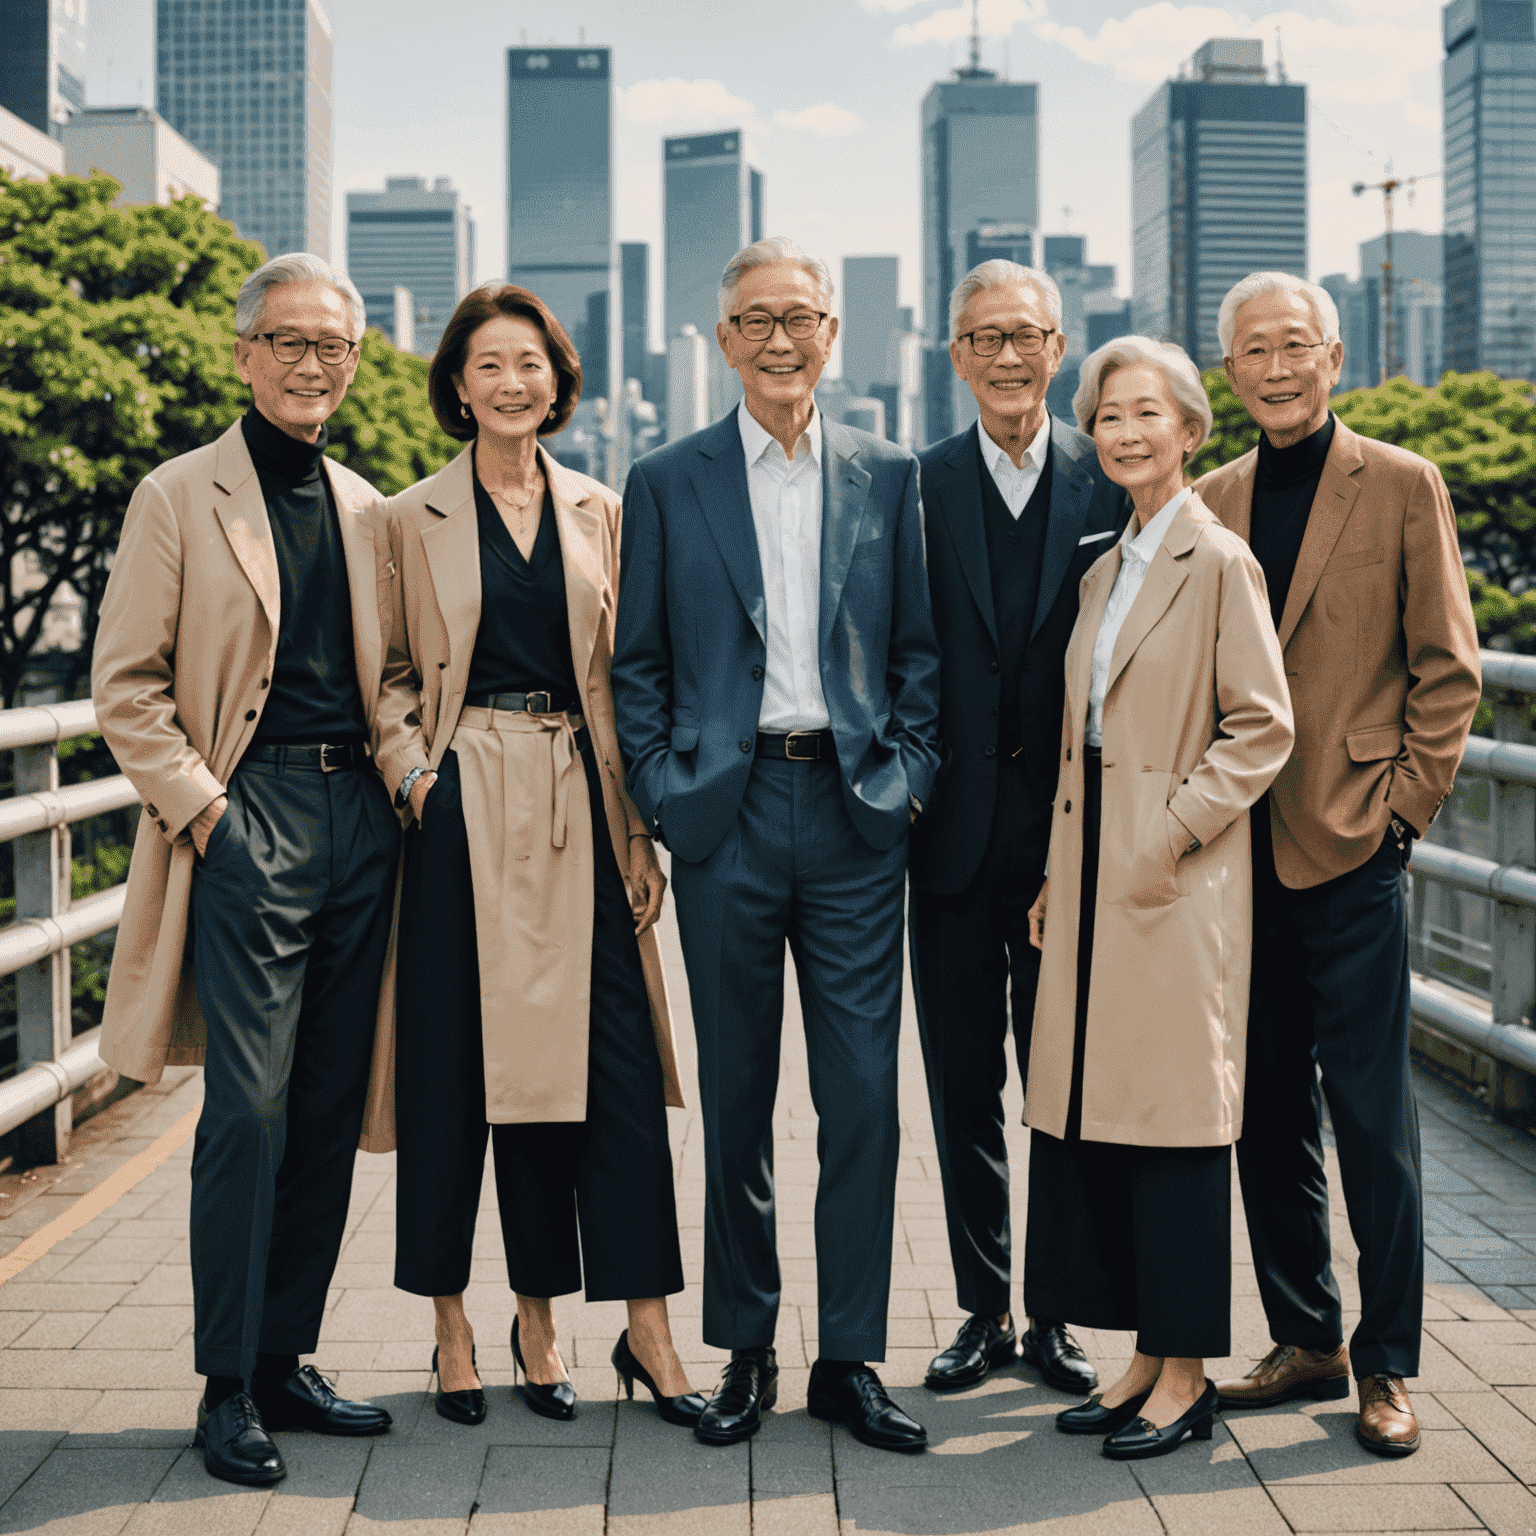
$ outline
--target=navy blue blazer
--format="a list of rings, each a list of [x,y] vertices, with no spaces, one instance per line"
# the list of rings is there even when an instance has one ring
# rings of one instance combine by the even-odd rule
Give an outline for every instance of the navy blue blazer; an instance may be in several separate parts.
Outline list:
[[[644,456],[632,467],[624,492],[621,576],[612,678],[618,736],[632,797],[649,825],[660,824],[666,846],[686,862],[704,861],[731,827],[752,768],[766,670],[766,601],[739,426],[734,411],[718,423]],[[913,455],[880,438],[823,419],[823,496],[819,615],[820,670],[848,810],[861,836],[878,851],[894,847],[909,827],[909,794],[926,806],[937,770],[938,658],[925,569],[918,467]]]
[[[992,824],[1000,767],[997,750],[1001,672],[980,478],[989,473],[981,458],[978,429],[974,426],[927,449],[919,456],[932,604],[942,653],[940,734],[945,762],[935,788],[933,809],[914,829],[909,873],[915,886],[942,895],[963,891],[979,868]],[[1065,703],[1064,656],[1078,612],[1078,587],[1084,573],[1122,531],[1131,511],[1125,493],[1104,475],[1091,437],[1054,417],[1051,430],[1052,482],[1039,586],[1020,681],[1024,765],[1043,871],[1057,774]]]

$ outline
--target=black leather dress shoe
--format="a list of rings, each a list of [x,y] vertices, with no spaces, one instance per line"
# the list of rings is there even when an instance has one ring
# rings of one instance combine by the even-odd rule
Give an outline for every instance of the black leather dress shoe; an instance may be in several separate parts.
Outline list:
[[[250,1397],[242,1393],[227,1399],[211,1411],[200,1401],[198,1411],[198,1423],[193,1445],[204,1452],[205,1467],[211,1475],[230,1482],[250,1486],[271,1486],[286,1477],[286,1469],[278,1449],[264,1426],[261,1414]]]
[[[1169,1425],[1160,1428],[1144,1418],[1135,1418],[1104,1440],[1102,1451],[1105,1456],[1115,1460],[1144,1459],[1168,1454],[1178,1446],[1186,1435],[1195,1440],[1209,1441],[1213,1434],[1213,1415],[1220,1402],[1216,1385],[1207,1379],[1204,1391],[1186,1413]]]
[[[338,1396],[332,1383],[310,1365],[303,1365],[278,1386],[252,1395],[265,1425],[272,1430],[302,1429],[334,1436],[370,1436],[388,1432],[393,1422],[388,1411],[367,1402],[346,1400]]]
[[[477,1425],[485,1420],[487,1408],[483,1387],[445,1391],[442,1387],[439,1369],[439,1349],[435,1346],[432,1358],[431,1373],[440,1377],[435,1399],[435,1411],[445,1419],[467,1425]],[[477,1369],[475,1351],[472,1346],[472,1367]]]
[[[1032,1366],[1047,1384],[1058,1390],[1083,1394],[1091,1393],[1098,1386],[1098,1377],[1081,1348],[1062,1323],[1038,1320],[1020,1338],[1020,1353],[1025,1362]]]
[[[1006,1327],[1001,1327],[993,1316],[972,1315],[962,1323],[952,1344],[931,1361],[924,1384],[931,1390],[948,1391],[976,1385],[984,1380],[992,1368],[1013,1363],[1017,1357],[1017,1337],[1011,1317]]]
[[[812,1416],[845,1424],[858,1439],[875,1448],[912,1453],[927,1449],[927,1434],[923,1427],[900,1409],[889,1397],[874,1369],[861,1365],[841,1374],[832,1374],[819,1359],[813,1366],[808,1389],[808,1411]]]
[[[1063,1411],[1056,1416],[1055,1425],[1061,1433],[1106,1436],[1115,1432],[1134,1419],[1150,1394],[1149,1389],[1112,1408],[1103,1407],[1101,1396],[1094,1396],[1086,1402]]]
[[[770,1346],[737,1352],[725,1366],[720,1387],[700,1415],[694,1427],[694,1434],[703,1444],[728,1445],[747,1439],[761,1427],[761,1414],[776,1404],[778,1373],[775,1350]]]

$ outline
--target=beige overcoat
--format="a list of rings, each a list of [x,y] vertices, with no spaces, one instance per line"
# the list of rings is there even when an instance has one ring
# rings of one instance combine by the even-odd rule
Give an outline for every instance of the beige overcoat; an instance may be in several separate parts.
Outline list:
[[[1116,639],[1103,711],[1101,848],[1085,1044],[1081,1135],[1086,1140],[1142,1146],[1211,1146],[1234,1142],[1241,1132],[1251,939],[1251,859],[1247,811],[1280,772],[1293,742],[1292,714],[1262,570],[1247,548],[1193,494],[1176,514]],[[1058,1138],[1065,1133],[1074,1050],[1079,906],[1082,869],[1083,750],[1093,648],[1121,561],[1119,543],[1082,577],[1079,615],[1065,656],[1066,692],[1062,752],[1050,843],[1048,912],[1032,1039],[1024,1119]]]
[[[461,716],[481,610],[478,524],[473,491],[473,448],[470,444],[444,469],[388,501],[389,551],[397,573],[391,585],[392,611],[379,707],[379,764],[392,795],[412,767],[436,768],[451,744]],[[610,681],[619,570],[621,502],[605,485],[561,466],[541,448],[540,460],[550,488],[564,568],[573,660],[585,720],[601,769],[605,818],[620,871],[629,882],[631,835],[647,831],[623,784]],[[659,945],[654,927],[641,936],[639,944],[668,1105],[684,1107]],[[523,1038],[515,1013],[485,1018],[486,1054],[510,1065],[540,1054],[547,1043]],[[488,1101],[488,1118],[555,1119],[525,1093],[516,1109]],[[381,1108],[384,1083],[376,1072],[372,1091]]]
[[[258,729],[276,654],[280,601],[278,563],[259,481],[238,421],[212,444],[162,464],[135,488],[103,600],[92,668],[92,694],[102,735],[143,802],[105,1004],[100,1052],[124,1076],[153,1084],[167,1065],[202,1064],[207,1040],[185,944],[195,848],[186,827],[220,793]],[[390,592],[382,497],[360,477],[327,457],[323,465],[335,499],[352,601],[353,639],[360,689],[370,728],[374,728]],[[381,1016],[393,1012],[393,948],[379,996]],[[358,986],[379,984],[378,978],[358,977]]]

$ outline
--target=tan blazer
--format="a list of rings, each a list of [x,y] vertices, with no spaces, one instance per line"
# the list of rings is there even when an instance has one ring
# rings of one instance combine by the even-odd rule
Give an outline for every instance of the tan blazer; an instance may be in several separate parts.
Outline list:
[[[379,764],[393,795],[412,766],[436,768],[451,744],[463,704],[482,605],[478,525],[474,500],[471,444],[442,470],[391,499],[387,505],[390,553],[398,574],[391,584],[393,607],[379,706]],[[541,447],[539,456],[550,488],[564,565],[573,659],[585,719],[602,772],[606,821],[619,869],[629,883],[631,833],[645,833],[644,821],[624,788],[609,679],[619,576],[621,505],[618,496],[598,482],[560,466]],[[639,942],[668,1105],[685,1106],[656,931],[652,927]],[[506,1050],[516,1053],[516,1020],[486,1020],[487,1028],[507,1030]],[[375,1074],[375,1103],[384,1087]]]
[[[1104,705],[1101,841],[1083,1079],[1082,1137],[1088,1140],[1143,1146],[1210,1146],[1234,1142],[1241,1133],[1251,937],[1251,861],[1247,809],[1279,774],[1293,743],[1292,716],[1262,571],[1244,543],[1221,527],[1196,495],[1176,513],[1114,644]],[[1024,1111],[1026,1123],[1061,1138],[1065,1131],[1074,1052],[1082,851],[1083,747],[1094,644],[1121,561],[1119,543],[1088,570],[1081,583],[1079,615],[1067,650],[1063,747],[1049,849],[1050,892]]]
[[[139,484],[130,502],[103,602],[93,660],[93,698],[104,739],[143,802],[105,1004],[100,1055],[123,1075],[153,1084],[167,1065],[201,1064],[207,1039],[185,947],[194,853],[186,825],[219,794],[258,729],[276,654],[280,595],[278,565],[260,485],[238,421],[213,444],[163,463]],[[336,502],[351,594],[355,659],[369,727],[374,727],[389,593],[382,497],[355,473],[327,458],[324,467]],[[381,1009],[393,1009],[392,959],[381,995]]]
[[[1410,451],[1366,438],[1337,421],[1280,622],[1279,635],[1296,716],[1296,748],[1269,795],[1276,873],[1288,888],[1308,888],[1361,866],[1379,847],[1395,813],[1422,835],[1450,792],[1481,692],[1478,642],[1452,505],[1438,468]],[[1245,540],[1249,537],[1258,449],[1201,478],[1196,487],[1221,522]]]

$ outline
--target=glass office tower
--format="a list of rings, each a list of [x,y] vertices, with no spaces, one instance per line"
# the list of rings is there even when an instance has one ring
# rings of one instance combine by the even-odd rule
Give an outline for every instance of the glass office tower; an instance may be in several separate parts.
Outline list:
[[[1536,122],[1536,37],[1532,0],[1454,0],[1443,12],[1445,56],[1443,68],[1444,112],[1445,237],[1444,367],[1460,372],[1489,370],[1506,377],[1531,378],[1536,370]]]
[[[62,125],[85,108],[86,46],[86,0],[5,0],[0,12],[3,34],[0,38],[0,105],[36,129],[58,139]]]
[[[332,168],[332,27],[319,0],[286,0],[262,7],[239,0],[157,0],[157,111],[220,170],[221,212],[245,237],[259,241],[271,255],[304,250],[331,259]]]
[[[903,329],[899,299],[899,258],[893,255],[845,256],[842,265],[842,291],[841,316],[842,376],[856,395],[870,394],[875,387],[892,384],[892,337]]]
[[[554,311],[582,356],[584,403],[607,397],[621,367],[618,316],[611,316],[617,281],[612,184],[613,87],[610,50],[605,47],[549,47],[507,49],[508,129],[507,279],[535,291]]]

